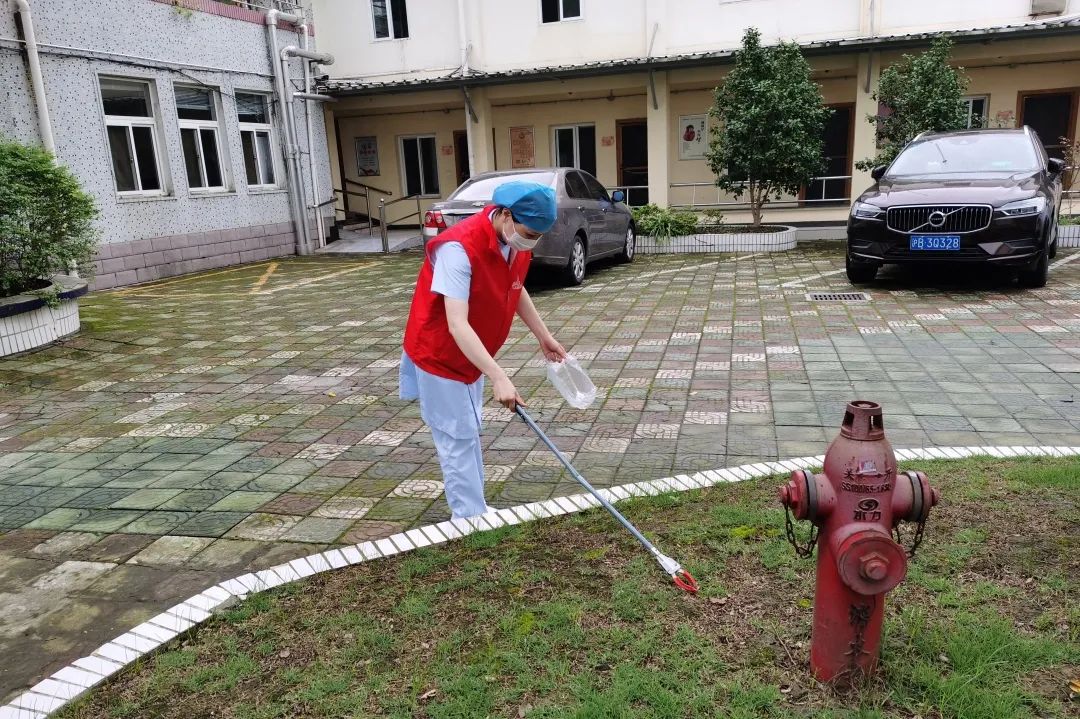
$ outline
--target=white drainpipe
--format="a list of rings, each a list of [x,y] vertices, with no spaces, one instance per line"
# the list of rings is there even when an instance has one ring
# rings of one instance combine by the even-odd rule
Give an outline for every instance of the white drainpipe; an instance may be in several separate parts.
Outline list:
[[[325,242],[325,230],[322,209],[319,205],[320,199],[316,156],[314,150],[312,115],[313,106],[305,100],[304,106],[310,178],[312,195],[311,204],[315,217],[317,232],[317,246],[322,247]],[[303,65],[304,71],[304,93],[312,93],[310,62],[305,61]],[[308,25],[304,23],[299,26],[302,34],[302,46],[305,51],[310,51]]]
[[[31,10],[28,0],[15,0],[21,22],[23,37],[26,46],[30,76],[35,100],[39,131],[43,147],[50,153],[55,156],[55,144],[45,91],[37,43],[32,21]]]
[[[302,244],[298,251],[302,255],[312,254],[310,231],[307,221],[301,171],[298,154],[296,124],[291,95],[284,99],[285,115],[289,149],[288,162],[292,168],[292,173],[296,180],[296,202],[299,209],[299,217],[302,234]],[[293,44],[280,50],[278,80],[283,96],[289,79],[289,60],[293,57],[298,57],[319,62],[323,64],[333,64],[334,58],[331,54],[307,51]]]
[[[291,106],[291,97],[286,93],[285,74],[285,63],[279,54],[276,33],[278,20],[282,20],[296,25],[304,21],[300,16],[276,10],[269,10],[266,15],[266,21],[271,64],[271,72],[274,78],[277,101],[282,114],[285,138],[285,162],[287,191],[296,240],[297,254],[303,255],[310,254],[310,245],[308,239],[308,229],[302,199],[303,192],[302,181],[296,157],[295,127],[292,123]]]

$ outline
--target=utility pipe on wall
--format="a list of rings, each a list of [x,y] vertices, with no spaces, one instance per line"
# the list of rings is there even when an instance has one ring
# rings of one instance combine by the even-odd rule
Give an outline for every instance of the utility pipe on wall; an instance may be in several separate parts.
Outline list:
[[[307,242],[307,223],[301,199],[302,185],[295,159],[296,148],[290,113],[291,104],[290,99],[286,93],[285,77],[279,65],[279,55],[276,33],[278,19],[297,24],[304,20],[300,16],[276,10],[269,10],[266,15],[271,71],[275,84],[275,92],[278,106],[281,111],[285,137],[286,173],[287,192],[296,240],[297,254],[304,255],[310,252]]]
[[[302,184],[302,175],[298,155],[296,122],[291,97],[284,99],[287,139],[289,148],[287,161],[291,165],[293,174],[296,179],[297,191],[297,203],[300,210],[299,214],[302,242],[298,252],[302,255],[311,254],[312,248]],[[314,60],[322,64],[333,64],[334,58],[331,54],[307,51],[293,44],[280,50],[278,81],[283,93],[289,76],[288,63],[291,58],[298,57],[308,60]]]
[[[28,0],[15,0],[22,30],[23,37],[26,47],[30,75],[35,102],[40,135],[43,147],[51,154],[55,155],[55,142],[47,102],[37,43],[32,20],[31,10]]]
[[[317,163],[314,149],[313,128],[311,116],[313,107],[305,102],[304,106],[309,169],[311,184],[311,201],[310,206],[314,212],[317,231],[317,242],[318,248],[324,246],[326,236],[322,211],[319,205],[320,199],[317,172]],[[303,94],[293,93],[293,99],[299,99],[304,95],[312,94],[310,62],[305,61],[303,64],[304,74]],[[306,22],[299,26],[302,34],[302,46],[305,51],[310,51],[308,27]]]

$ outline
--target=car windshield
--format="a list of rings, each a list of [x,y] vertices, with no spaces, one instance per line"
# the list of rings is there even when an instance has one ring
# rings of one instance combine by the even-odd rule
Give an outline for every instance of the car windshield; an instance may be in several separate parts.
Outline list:
[[[1031,141],[1023,134],[977,135],[961,135],[935,138],[911,145],[898,156],[888,171],[889,177],[934,175],[987,172],[1034,172],[1038,167],[1038,160]]]
[[[533,172],[516,175],[497,175],[477,178],[468,182],[456,191],[449,199],[465,201],[489,201],[492,197],[496,188],[503,183],[511,181],[523,181],[534,182],[548,186],[552,185],[554,178],[554,173],[548,172]]]

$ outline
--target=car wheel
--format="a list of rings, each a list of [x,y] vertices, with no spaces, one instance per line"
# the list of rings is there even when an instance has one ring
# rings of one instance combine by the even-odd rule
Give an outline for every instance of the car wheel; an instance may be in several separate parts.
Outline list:
[[[1030,288],[1039,288],[1043,287],[1047,284],[1049,272],[1049,249],[1039,254],[1039,259],[1031,269],[1023,270],[1018,273],[1019,284],[1023,287]]]
[[[853,261],[850,255],[846,255],[846,271],[849,281],[853,284],[859,284],[872,282],[876,277],[879,267],[876,263],[869,263]]]
[[[575,236],[573,242],[567,264],[564,270],[563,277],[565,283],[569,286],[576,286],[581,284],[585,278],[586,264],[586,253],[584,239],[579,236]]]
[[[1053,231],[1054,236],[1050,247],[1049,258],[1053,259],[1057,256],[1059,243],[1058,238],[1059,233],[1055,227],[1054,233]]]
[[[621,254],[619,256],[619,261],[625,263],[633,262],[636,250],[636,234],[633,225],[628,225]]]

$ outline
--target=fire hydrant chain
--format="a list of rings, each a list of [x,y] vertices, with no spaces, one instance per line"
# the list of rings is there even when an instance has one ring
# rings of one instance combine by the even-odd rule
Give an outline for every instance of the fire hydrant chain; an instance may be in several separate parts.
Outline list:
[[[924,532],[926,524],[926,519],[924,518],[917,521],[915,532],[910,546],[905,548],[907,557],[913,559],[923,540]],[[899,525],[894,528],[897,543],[903,546],[904,544]]]
[[[811,525],[810,536],[806,546],[800,546],[795,531],[794,524],[792,520],[790,509],[785,505],[785,530],[786,536],[789,542],[793,547],[798,557],[803,558],[807,558],[813,555],[818,537],[818,529],[817,525]]]

